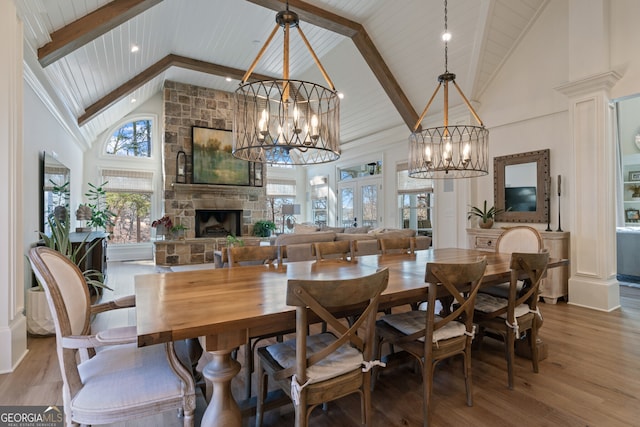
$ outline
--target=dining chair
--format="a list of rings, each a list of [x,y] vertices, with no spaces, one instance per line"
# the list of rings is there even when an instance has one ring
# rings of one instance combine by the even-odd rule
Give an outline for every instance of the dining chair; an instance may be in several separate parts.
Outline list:
[[[57,354],[63,381],[63,400],[66,425],[80,424],[85,425],[115,423],[152,415],[171,409],[177,409],[183,416],[183,426],[194,426],[195,392],[194,380],[188,368],[183,365],[176,355],[173,343],[143,347],[137,347],[136,326],[116,328],[92,334],[90,320],[93,315],[110,310],[135,306],[135,297],[126,297],[106,303],[91,306],[88,288],[78,267],[62,254],[47,247],[36,247],[29,251],[28,258],[38,281],[44,288],[55,326]]]
[[[543,243],[541,235],[535,228],[528,226],[515,226],[507,229],[499,236],[495,246],[495,252],[510,254],[514,252],[529,253],[539,253],[543,248]],[[487,294],[501,298],[508,298],[510,286],[509,282],[496,285],[484,288],[480,290],[480,294]],[[522,281],[518,285],[518,291],[522,290]]]
[[[427,285],[427,311],[415,310],[383,316],[376,324],[378,358],[380,358],[382,345],[387,343],[403,350],[417,360],[421,367],[423,382],[423,414],[424,426],[431,425],[431,401],[435,366],[442,360],[458,355],[463,355],[463,369],[465,381],[467,406],[472,406],[471,345],[474,333],[473,317],[475,300],[487,263],[485,256],[475,262],[465,263],[427,263],[425,278]],[[452,301],[446,304],[446,311],[436,315],[438,299]]]
[[[399,253],[410,254],[414,254],[415,250],[415,238],[411,237],[397,237],[393,238],[387,238],[379,239],[380,250],[383,255],[388,254]]]
[[[262,426],[264,406],[270,376],[293,402],[295,410],[295,427],[307,426],[311,412],[317,405],[355,393],[360,394],[362,423],[368,426],[372,424],[370,383],[371,369],[377,362],[373,360],[374,352],[375,322],[380,294],[387,288],[389,275],[386,268],[364,277],[338,280],[289,280],[287,285],[286,304],[296,307],[296,338],[258,349],[258,367],[259,377],[256,416],[256,426]],[[329,324],[331,331],[308,336],[309,311]],[[358,306],[357,320],[348,326],[330,312],[339,308]]]
[[[501,298],[486,294],[478,294],[475,307],[475,322],[479,325],[478,340],[481,344],[484,333],[488,331],[504,340],[508,375],[508,387],[513,390],[514,384],[514,374],[515,340],[520,338],[523,332],[530,331],[527,335],[532,353],[533,372],[538,373],[538,346],[536,345],[538,329],[541,323],[542,316],[537,305],[539,285],[547,269],[549,254],[544,250],[539,253],[512,253],[510,264],[511,271],[508,298]],[[523,280],[524,287],[520,292],[517,287],[519,280]]]
[[[330,260],[337,260],[350,262],[354,260],[353,242],[349,240],[342,240],[340,241],[315,242],[313,246],[315,255],[317,261]]]
[[[256,264],[271,265],[277,260],[278,265],[282,265],[282,259],[281,255],[285,250],[284,246],[239,246],[227,248],[229,268],[239,267],[243,265],[258,265]],[[250,398],[252,387],[252,376],[254,372],[254,351],[259,341],[268,338],[276,337],[278,341],[282,341],[282,335],[294,332],[293,329],[276,334],[269,334],[251,338],[248,343],[244,346],[244,361],[245,399]],[[207,391],[207,395],[211,394]]]
[[[233,246],[235,247],[227,247],[229,267],[237,267],[243,265],[251,265],[260,264],[270,265],[277,261],[281,265],[280,251],[278,246]]]

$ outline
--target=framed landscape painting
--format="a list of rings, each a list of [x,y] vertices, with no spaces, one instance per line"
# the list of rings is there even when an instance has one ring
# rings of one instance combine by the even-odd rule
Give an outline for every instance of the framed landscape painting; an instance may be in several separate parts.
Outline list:
[[[228,130],[204,128],[194,126],[192,130],[193,152],[193,183],[202,184],[214,184],[244,186],[250,185],[250,162],[234,158],[231,153],[232,149],[232,132]]]

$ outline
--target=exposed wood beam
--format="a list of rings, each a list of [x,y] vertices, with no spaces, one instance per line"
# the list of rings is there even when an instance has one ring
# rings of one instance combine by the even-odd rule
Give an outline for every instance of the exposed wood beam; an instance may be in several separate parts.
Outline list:
[[[57,30],[50,35],[52,41],[38,49],[38,59],[41,65],[45,67],[104,34],[157,4],[163,0],[115,0],[64,27]]]
[[[85,109],[85,113],[78,118],[78,125],[81,126],[102,112],[169,68],[174,66],[214,75],[233,78],[240,81],[246,71],[173,54],[169,54],[133,78],[100,99]],[[257,74],[253,74],[249,80],[272,80],[274,77]]]
[[[300,0],[289,0],[289,7],[299,15],[300,19],[311,24],[337,33],[347,37],[351,38],[357,48],[385,91],[406,124],[412,131],[419,117],[379,52],[361,24],[309,4]],[[246,0],[252,3],[277,11],[283,10],[285,1],[281,0]]]

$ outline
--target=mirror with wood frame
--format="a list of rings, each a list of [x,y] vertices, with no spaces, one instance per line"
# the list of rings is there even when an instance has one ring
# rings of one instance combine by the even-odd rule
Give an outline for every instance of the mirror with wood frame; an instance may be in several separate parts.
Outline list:
[[[494,158],[494,206],[501,213],[496,216],[496,220],[500,222],[515,222],[538,223],[548,222],[548,215],[550,179],[550,149],[535,151],[497,157]]]

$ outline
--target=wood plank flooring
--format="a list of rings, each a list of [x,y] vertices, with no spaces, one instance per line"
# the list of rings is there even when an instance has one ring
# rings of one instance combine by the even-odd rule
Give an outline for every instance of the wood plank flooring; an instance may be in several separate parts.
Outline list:
[[[640,425],[640,288],[621,286],[622,308],[611,313],[605,313],[560,303],[540,305],[545,320],[540,334],[548,346],[549,356],[540,365],[540,373],[534,374],[529,360],[517,356],[515,371],[515,390],[509,390],[506,385],[506,364],[501,343],[487,338],[481,351],[473,354],[474,407],[466,407],[461,360],[455,360],[437,367],[434,381],[433,420],[435,426],[625,426]],[[30,337],[28,355],[13,374],[0,375],[0,405],[61,405],[61,381],[53,337],[41,338]],[[422,426],[422,394],[420,377],[407,365],[384,370],[373,393],[374,426]],[[359,398],[353,395],[330,404],[326,412],[317,408],[312,415],[311,425],[321,427],[360,426]],[[116,291],[105,296],[130,294],[133,289],[133,275],[155,272],[155,266],[148,262],[120,262],[109,264],[109,283]],[[173,411],[119,425],[124,426],[181,426],[182,422]],[[99,329],[135,322],[134,311],[129,309],[118,316],[101,316],[94,324]],[[266,415],[265,426],[293,425],[292,409],[289,405]],[[234,393],[240,396],[243,390],[242,371],[233,382]],[[206,404],[203,398],[198,398],[197,425]],[[244,425],[253,425],[254,417],[244,419]]]

